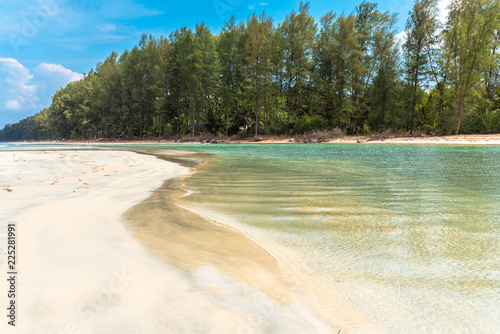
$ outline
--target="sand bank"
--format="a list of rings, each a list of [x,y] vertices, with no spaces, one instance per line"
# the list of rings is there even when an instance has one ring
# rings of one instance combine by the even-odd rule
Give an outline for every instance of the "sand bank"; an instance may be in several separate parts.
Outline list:
[[[500,145],[500,134],[470,135],[462,135],[432,136],[428,135],[420,136],[388,135],[383,135],[363,136],[353,136],[333,137],[321,143],[342,144],[378,144],[441,145]],[[191,140],[189,138],[180,142],[172,140],[159,139],[149,140],[123,140],[109,141],[105,140],[83,141],[46,141],[22,143],[13,143],[23,146],[23,144],[38,145],[54,145],[63,147],[66,145],[80,145],[85,146],[104,145],[108,146],[125,145],[183,145],[202,144],[211,145],[211,143],[201,143],[199,139],[195,138]],[[243,144],[299,144],[300,138],[298,141],[293,137],[278,137],[262,136],[258,141],[254,141],[253,138],[235,140],[226,138],[219,139],[219,143]]]
[[[266,281],[277,282],[278,290],[285,292],[273,295],[264,287],[260,290],[249,282],[260,281],[251,275],[245,279],[233,278],[219,267],[205,265],[203,261],[197,264],[178,264],[176,268],[155,256],[132,236],[121,217],[128,209],[149,197],[152,191],[159,188],[165,179],[179,177],[189,172],[187,168],[149,156],[130,152],[98,151],[40,151],[28,152],[10,151],[0,153],[0,201],[1,205],[0,238],[1,252],[5,253],[7,223],[16,223],[18,271],[16,328],[8,326],[4,316],[0,325],[1,333],[238,333],[337,333],[338,329],[320,320],[298,303],[280,296],[287,296],[286,285],[276,274],[273,262],[262,251],[247,244],[242,245],[254,253],[248,273],[256,272],[255,266],[268,268]],[[192,257],[197,254],[180,242],[170,260],[185,251]],[[235,237],[224,230],[214,229],[221,237],[219,245],[224,248],[224,238]],[[239,251],[233,249],[222,261],[239,261],[244,257],[235,258]],[[6,281],[2,279],[0,285],[1,301],[5,305]],[[4,276],[7,272],[6,255],[0,261],[0,271]],[[359,333],[367,331],[355,326],[350,330],[342,329],[342,333]],[[241,246],[240,240],[228,242],[236,248]],[[206,246],[201,242],[197,251]]]
[[[488,135],[461,135],[439,136],[406,137],[382,138],[382,136],[352,138],[351,140],[347,139],[348,137],[339,140],[339,142],[352,142],[370,144],[398,144],[421,145],[500,145],[500,134],[492,134]]]

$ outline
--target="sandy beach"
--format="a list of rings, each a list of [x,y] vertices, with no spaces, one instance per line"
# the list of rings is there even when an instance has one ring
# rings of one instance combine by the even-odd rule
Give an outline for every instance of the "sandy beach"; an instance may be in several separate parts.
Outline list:
[[[489,145],[496,146],[500,145],[500,134],[466,135],[456,135],[438,136],[424,135],[420,136],[398,135],[393,134],[389,135],[379,134],[381,135],[363,136],[349,136],[331,137],[318,142],[325,144],[375,144],[418,145],[474,145],[478,146]],[[34,145],[56,145],[64,147],[64,145],[80,145],[85,146],[104,145],[108,146],[125,145],[182,145],[205,144],[207,145],[216,143],[223,144],[300,144],[305,138],[262,136],[257,140],[251,137],[246,139],[230,138],[218,138],[214,141],[210,140],[202,140],[201,137],[187,138],[180,140],[167,139],[135,140],[112,140],[100,139],[88,141],[75,140],[65,141],[39,141],[20,143],[13,143],[21,146],[25,144]],[[309,135],[309,142],[315,143],[314,139],[315,135]]]
[[[16,327],[8,326],[6,320],[1,323],[1,333],[271,333],[371,333],[370,326],[354,316],[350,319],[322,319],[290,295],[276,263],[265,251],[233,231],[209,224],[194,216],[188,219],[192,225],[167,227],[155,225],[156,241],[139,226],[128,227],[122,214],[146,199],[168,179],[178,178],[189,173],[188,168],[147,155],[124,151],[8,151],[0,152],[0,200],[2,204],[0,234],[3,255],[0,264],[2,274],[7,274],[6,248],[7,224],[16,224],[17,250]],[[160,234],[177,233],[177,241],[165,247]],[[7,281],[2,279],[0,286],[2,293],[8,290]],[[204,260],[215,254],[220,257],[208,262]],[[186,261],[199,255],[199,261]],[[140,207],[131,214],[141,214]],[[195,229],[193,238],[188,229]]]

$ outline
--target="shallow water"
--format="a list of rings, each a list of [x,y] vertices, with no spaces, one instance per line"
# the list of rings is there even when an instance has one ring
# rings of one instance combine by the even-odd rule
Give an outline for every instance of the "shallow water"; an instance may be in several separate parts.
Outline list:
[[[186,199],[187,203],[247,232],[258,241],[262,238],[297,264],[298,269],[313,276],[326,288],[384,333],[499,333],[500,324],[500,147],[348,145],[235,145],[213,146],[188,147],[212,153],[213,161],[186,181],[186,188],[194,193]]]
[[[311,277],[383,333],[500,333],[500,147],[474,146],[334,145],[300,145],[243,145],[164,146],[171,153],[181,149],[210,153],[210,163],[186,180],[185,188],[192,193],[183,200],[191,207],[211,218],[239,229],[286,262],[283,269],[291,268],[298,277]]]

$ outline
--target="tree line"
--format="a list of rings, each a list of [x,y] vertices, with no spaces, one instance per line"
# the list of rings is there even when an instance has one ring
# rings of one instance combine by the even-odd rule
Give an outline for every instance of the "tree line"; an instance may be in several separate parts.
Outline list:
[[[500,132],[500,0],[453,0],[445,23],[441,24],[438,18],[437,0],[417,0],[408,15],[402,44],[396,37],[396,14],[379,11],[375,3],[363,2],[350,14],[327,13],[317,22],[309,13],[309,3],[301,3],[298,12],[293,12],[278,24],[264,12],[249,16],[246,21],[238,22],[233,16],[215,36],[203,22],[192,29],[183,26],[166,38],[143,35],[135,47],[120,54],[113,52],[79,81],[73,82],[56,92],[49,107],[15,124],[7,124],[0,133],[0,140],[116,138],[127,139],[197,136],[202,133],[228,136],[293,135],[318,130],[326,131],[339,128],[348,134],[366,134],[385,131],[420,132],[443,134]]]

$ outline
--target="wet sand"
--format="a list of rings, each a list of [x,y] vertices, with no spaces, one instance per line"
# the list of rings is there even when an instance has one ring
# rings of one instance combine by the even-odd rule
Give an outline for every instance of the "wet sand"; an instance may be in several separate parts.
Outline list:
[[[178,206],[178,200],[187,193],[183,189],[183,177],[166,181],[162,187],[154,191],[150,198],[127,211],[124,217],[134,236],[143,243],[153,254],[176,267],[193,273],[202,266],[209,266],[222,274],[233,278],[239,282],[254,286],[258,288],[272,298],[287,305],[291,302],[288,290],[290,285],[282,276],[275,259],[263,249],[242,235],[228,228],[206,220],[194,213]]]

